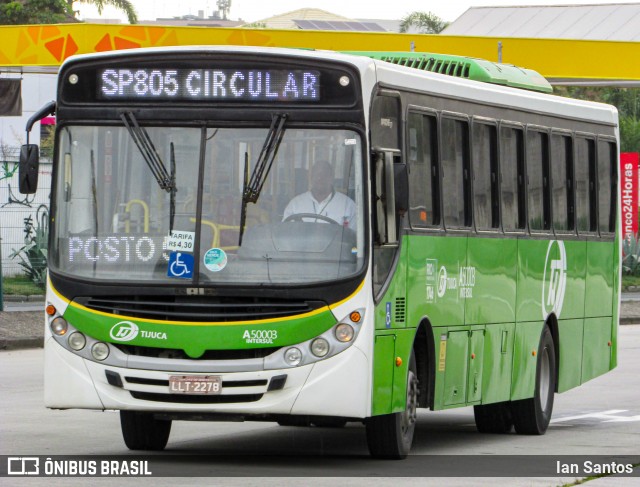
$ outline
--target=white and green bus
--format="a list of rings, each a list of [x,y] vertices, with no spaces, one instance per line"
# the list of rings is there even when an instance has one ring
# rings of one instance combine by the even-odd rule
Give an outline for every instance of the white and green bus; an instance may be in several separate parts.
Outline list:
[[[124,443],[132,450],[160,450],[166,447],[173,420],[273,421],[286,426],[343,426],[348,422],[363,422],[372,456],[399,459],[410,453],[418,408],[438,410],[472,405],[480,433],[544,434],[551,417],[554,397],[616,367],[620,274],[617,112],[613,107],[552,96],[549,84],[534,72],[469,58],[413,53],[345,53],[227,46],[131,50],[72,57],[61,66],[56,100],[31,117],[27,130],[41,117],[55,112],[56,127],[45,339],[45,404],[54,409],[119,410]],[[37,184],[38,146],[26,144],[21,154],[21,191],[33,192]]]

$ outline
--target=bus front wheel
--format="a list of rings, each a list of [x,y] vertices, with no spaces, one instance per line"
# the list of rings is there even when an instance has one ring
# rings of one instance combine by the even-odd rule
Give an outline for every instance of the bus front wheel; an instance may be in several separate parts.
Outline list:
[[[534,397],[511,402],[511,410],[515,428],[517,434],[540,435],[545,433],[551,420],[556,382],[556,361],[553,337],[548,326],[545,326],[541,336],[537,356],[536,375]]]
[[[370,417],[365,422],[367,441],[370,453],[373,457],[391,459],[404,459],[408,454],[412,445],[417,416],[418,392],[418,386],[415,355],[412,351],[407,378],[407,393],[405,411]]]
[[[156,451],[163,450],[167,444],[170,433],[172,422],[171,420],[159,420],[154,418],[153,413],[121,410],[120,415],[121,427],[124,441],[127,447],[132,450],[152,450]]]

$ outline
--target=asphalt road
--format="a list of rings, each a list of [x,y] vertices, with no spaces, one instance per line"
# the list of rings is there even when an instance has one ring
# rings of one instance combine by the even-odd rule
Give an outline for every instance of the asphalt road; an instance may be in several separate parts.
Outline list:
[[[483,435],[476,432],[471,408],[435,412],[420,411],[411,459],[405,463],[372,461],[368,457],[364,427],[356,422],[340,429],[282,427],[269,423],[209,423],[175,422],[165,454],[188,455],[182,458],[167,457],[166,461],[178,470],[198,469],[210,485],[328,485],[332,479],[316,478],[295,479],[290,477],[362,476],[340,480],[339,485],[388,485],[388,477],[409,476],[392,480],[395,485],[514,485],[557,486],[574,480],[576,475],[538,478],[454,478],[440,479],[430,478],[415,458],[433,459],[433,455],[476,455],[476,459],[502,455],[638,455],[640,441],[640,324],[620,327],[619,366],[615,370],[580,387],[556,396],[552,423],[545,436]],[[42,406],[42,349],[0,352],[0,455],[130,455],[121,438],[117,413],[75,410],[51,411]],[[136,485],[202,485],[202,479],[135,479]],[[87,479],[37,479],[21,479],[21,485],[85,485]],[[451,468],[467,476],[469,457],[460,456],[460,463],[454,461]],[[636,479],[596,481],[592,485],[633,485]],[[124,479],[93,479],[93,485],[123,485]],[[194,455],[208,455],[211,460],[207,467],[192,460]],[[230,478],[245,474],[249,479]],[[451,462],[451,457],[442,457],[442,462]]]

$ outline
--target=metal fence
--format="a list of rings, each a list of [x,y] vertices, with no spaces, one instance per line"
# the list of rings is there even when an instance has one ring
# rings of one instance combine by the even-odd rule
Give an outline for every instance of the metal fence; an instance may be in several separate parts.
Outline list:
[[[25,219],[30,218],[35,228],[42,222],[44,213],[48,214],[49,199],[51,187],[51,162],[41,161],[39,172],[38,189],[36,193],[31,195],[24,195],[19,192],[18,175],[18,162],[19,148],[11,148],[3,147],[0,156],[0,249],[2,278],[21,275],[25,274],[20,258],[10,256],[25,245]]]

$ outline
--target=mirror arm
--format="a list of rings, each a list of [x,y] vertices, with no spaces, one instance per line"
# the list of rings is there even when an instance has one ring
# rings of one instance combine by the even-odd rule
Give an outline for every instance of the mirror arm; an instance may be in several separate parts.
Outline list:
[[[41,120],[45,117],[54,114],[56,110],[56,101],[51,101],[45,105],[33,114],[28,120],[26,126],[26,144],[29,145],[29,135],[32,128],[35,123]]]

